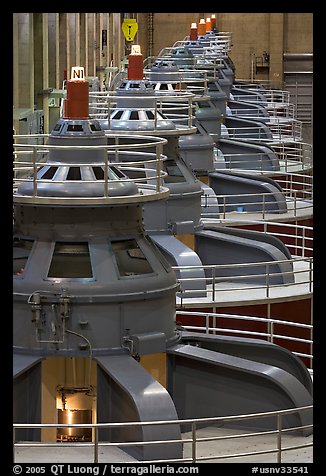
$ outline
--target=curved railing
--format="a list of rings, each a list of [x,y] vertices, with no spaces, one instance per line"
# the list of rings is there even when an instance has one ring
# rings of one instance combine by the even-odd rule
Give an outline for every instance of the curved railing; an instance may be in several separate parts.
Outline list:
[[[247,171],[251,173],[264,173],[273,176],[282,173],[298,173],[312,169],[313,163],[313,148],[311,144],[306,143],[299,141],[292,141],[266,141],[265,144],[274,151],[279,162],[280,171],[267,169],[266,164],[266,155],[263,153],[251,151],[249,156],[248,152],[240,153],[224,153],[220,150],[216,149],[216,160],[218,164],[217,170],[240,171]]]
[[[302,140],[302,121],[289,117],[271,116],[267,123],[273,135],[273,139],[276,141],[293,140],[293,141]]]
[[[285,346],[291,343],[292,353],[305,360],[311,373],[313,372],[313,329],[312,314],[310,317],[310,323],[308,324],[273,318],[269,315],[266,317],[250,316],[230,313],[204,312],[197,312],[177,310],[176,317],[177,321],[184,316],[185,320],[195,318],[192,325],[181,322],[182,329],[187,331],[198,332],[206,334],[229,335],[236,335],[249,338],[257,338],[274,343],[277,341],[280,345]],[[306,352],[302,352],[302,346],[306,347]],[[299,329],[300,337],[296,334]]]
[[[50,198],[42,196],[37,192],[41,183],[53,183],[60,184],[64,183],[85,184],[103,184],[103,196],[99,197],[50,197],[52,201],[78,201],[82,200],[95,201],[103,200],[112,202],[123,200],[127,201],[132,200],[132,196],[109,197],[110,185],[118,181],[109,179],[109,169],[114,166],[123,173],[131,170],[141,174],[140,178],[128,178],[126,173],[124,177],[119,177],[119,183],[134,182],[138,188],[138,193],[133,197],[140,201],[159,198],[168,195],[168,189],[163,186],[163,178],[167,175],[162,166],[162,161],[167,158],[162,154],[163,144],[167,143],[167,139],[146,135],[130,135],[118,133],[109,137],[115,140],[113,144],[90,146],[92,145],[54,145],[46,144],[49,134],[21,135],[15,135],[14,140],[19,142],[14,143],[13,179],[14,201],[36,201],[45,202]],[[43,179],[37,176],[39,168],[46,165],[54,165],[58,167],[103,167],[104,176],[102,180],[72,180],[74,181]],[[86,162],[59,161],[54,164],[46,161],[50,150],[82,151],[89,150],[90,160]],[[34,186],[30,197],[18,192],[20,183],[30,183]],[[91,161],[92,151],[96,152],[103,150],[104,161]],[[154,148],[155,152],[145,152],[146,148]],[[127,139],[131,143],[120,142],[120,138]],[[120,161],[121,153],[125,159]],[[46,143],[32,143],[37,141]]]
[[[272,134],[272,140],[266,137],[265,127],[257,123],[257,125],[241,127],[227,127],[227,130],[222,131],[222,137],[237,139],[240,138],[244,140],[264,142],[270,142],[274,141],[276,142],[292,140],[293,141],[302,141],[302,122],[295,119],[276,116],[274,117],[270,116],[267,118],[266,125]],[[232,108],[232,115],[227,116],[230,118],[235,117],[254,120],[254,116],[243,115],[243,109],[236,110]],[[262,116],[256,116],[256,119],[261,120]]]
[[[312,144],[307,143],[300,141],[291,140],[281,141],[275,141],[266,144],[277,154],[278,158],[282,165],[284,172],[291,172],[291,170],[299,170],[311,169],[313,165],[313,148]],[[300,168],[298,169],[298,164]]]
[[[179,273],[197,269],[205,271],[206,277],[177,278],[180,285],[180,290],[177,295],[177,303],[181,306],[199,302],[203,304],[228,304],[232,302],[234,306],[238,302],[264,302],[270,300],[281,300],[285,298],[303,296],[308,296],[312,294],[313,286],[313,258],[293,258],[288,260],[263,261],[258,263],[242,263],[219,265],[173,266],[173,269]],[[280,284],[271,284],[272,279],[281,277],[285,278],[288,274],[294,277],[294,283],[283,282]],[[277,265],[292,265],[294,270],[288,271],[271,272],[271,269]],[[193,298],[194,293],[203,293],[203,284],[206,288],[206,298]],[[247,269],[257,268],[256,273],[248,275]],[[258,284],[253,281],[257,279],[263,280],[261,284]],[[195,285],[188,289],[186,285],[193,282]],[[266,271],[261,272],[262,266]],[[254,282],[251,284],[250,279]]]
[[[234,116],[246,118],[250,118],[256,120],[269,117],[273,118],[277,117],[281,119],[295,119],[295,109],[294,104],[283,102],[285,103],[277,102],[270,102],[262,103],[258,101],[251,101],[245,98],[245,95],[242,99],[243,103],[244,102],[255,104],[262,106],[265,110],[257,110],[258,109],[247,107],[249,108],[240,108],[232,107],[231,111]],[[239,97],[234,96],[234,100],[241,100],[237,98]],[[268,115],[269,116],[264,115],[264,111],[267,111]]]
[[[251,92],[251,94],[241,94],[241,92],[231,90],[232,95],[234,99],[244,101],[248,101],[256,103],[260,103],[263,96],[267,103],[283,103],[290,104],[290,92],[285,90],[277,89],[254,89],[248,86],[247,90]],[[237,85],[234,86],[237,88]]]
[[[300,442],[289,444],[291,433],[314,428],[312,424],[298,426],[290,428],[284,426],[283,418],[294,413],[299,414],[313,410],[313,405],[303,407],[292,408],[269,412],[263,412],[230,416],[190,419],[162,420],[139,422],[76,424],[41,424],[13,423],[13,441],[14,451],[13,462],[19,462],[15,452],[21,448],[28,448],[31,455],[31,448],[37,448],[39,459],[42,449],[47,462],[51,462],[49,448],[55,448],[60,449],[60,462],[66,461],[71,462],[69,458],[69,448],[82,448],[84,456],[88,457],[88,462],[98,463],[107,461],[112,463],[112,455],[105,454],[105,450],[115,447],[122,449],[136,447],[145,447],[149,445],[183,444],[183,458],[142,460],[141,463],[188,463],[225,461],[230,462],[239,462],[239,458],[252,457],[260,457],[264,455],[275,455],[275,462],[280,463],[288,461],[289,457],[284,454],[293,450],[313,448],[312,438],[300,437]],[[181,437],[183,438],[170,440],[128,441],[115,442],[99,440],[99,429],[117,429],[147,427],[173,425],[178,424],[182,430],[184,424],[192,429]],[[76,428],[81,429],[92,428],[94,436],[92,442],[69,443],[33,442],[23,442],[17,441],[17,430],[27,428],[31,429],[62,428]],[[271,418],[275,419],[275,430],[253,431],[242,431],[229,430],[229,435],[219,434],[219,427],[223,426],[223,433],[225,433],[228,425],[255,420]],[[238,440],[238,448],[246,447],[245,451],[229,452],[223,452],[222,443],[234,440]],[[255,438],[256,446],[259,437],[259,448],[248,451],[248,442],[251,438]],[[210,446],[209,456],[201,443],[207,444],[208,441],[216,443],[215,447]],[[213,435],[207,437],[205,433],[201,436],[203,427],[211,428]],[[270,441],[271,435],[275,437],[274,443]],[[124,455],[124,462],[128,462],[128,456]],[[133,458],[129,458],[129,462],[138,461]],[[85,453],[89,447],[90,453]],[[288,443],[283,444],[286,438]],[[243,444],[240,439],[244,439]]]
[[[237,219],[237,218],[249,220],[253,217],[257,219],[275,218],[275,214],[280,219],[288,219],[290,216],[295,218],[313,214],[313,177],[310,175],[290,173],[285,175],[281,172],[273,172],[273,180],[282,188],[282,193],[286,201],[287,209],[280,214],[279,209],[271,210],[271,205],[275,199],[275,192],[257,193],[227,194],[209,194],[204,192],[201,199],[202,209],[201,218],[222,218]],[[262,177],[270,174],[259,171]],[[225,170],[237,170],[228,168]]]
[[[210,304],[225,305],[232,303],[235,305],[239,302],[255,303],[256,302],[281,301],[287,298],[310,297],[313,292],[313,246],[312,227],[286,223],[254,220],[246,221],[237,220],[237,226],[241,225],[248,229],[258,229],[265,234],[269,234],[281,240],[286,246],[292,258],[283,260],[265,261],[255,263],[247,262],[224,264],[199,265],[187,266],[172,266],[178,276],[184,276],[191,270],[204,270],[204,277],[178,277],[180,289],[177,295],[177,305],[181,307],[197,304],[206,305]],[[226,219],[224,220],[212,220],[211,224],[226,226],[227,225],[234,226],[234,220]],[[197,293],[201,296],[205,288],[205,297],[192,297]],[[204,224],[209,228],[210,220],[206,219]],[[279,271],[275,272],[275,265],[278,265]],[[279,282],[281,284],[273,284],[273,280]],[[250,267],[251,275],[246,272]],[[293,280],[286,279],[291,275]],[[284,265],[285,271],[280,270]],[[253,272],[256,268],[257,272]]]
[[[266,108],[268,112],[271,117],[282,117],[294,119],[295,117],[295,108],[294,104],[290,103],[271,102],[269,103],[268,103]]]
[[[193,114],[193,102],[194,94],[190,91],[179,91],[156,94],[139,96],[134,97],[129,95],[117,94],[116,91],[90,93],[90,117],[97,119],[108,119],[108,129],[110,129],[111,121],[115,119],[114,114],[117,110],[128,113],[133,110],[137,116],[136,120],[140,121],[145,125],[151,126],[152,134],[158,128],[159,122],[163,118],[159,115],[165,113],[167,102],[173,103],[177,113],[169,117],[179,127],[178,131],[184,133],[188,132],[192,133],[196,131],[193,122],[195,117]],[[132,101],[137,101],[137,106],[131,104],[131,106],[117,106],[117,101],[123,102]],[[128,120],[121,116],[118,120]],[[160,134],[165,131],[159,130]],[[147,115],[150,110],[150,117]],[[153,104],[148,106],[149,102]],[[172,128],[171,133],[174,133]]]

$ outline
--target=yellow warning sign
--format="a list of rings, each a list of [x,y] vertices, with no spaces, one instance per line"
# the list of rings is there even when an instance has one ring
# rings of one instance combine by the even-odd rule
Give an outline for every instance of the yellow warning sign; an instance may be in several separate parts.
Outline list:
[[[138,25],[136,21],[136,19],[124,19],[122,25],[122,30],[125,37],[127,41],[133,41],[134,38],[138,30]]]

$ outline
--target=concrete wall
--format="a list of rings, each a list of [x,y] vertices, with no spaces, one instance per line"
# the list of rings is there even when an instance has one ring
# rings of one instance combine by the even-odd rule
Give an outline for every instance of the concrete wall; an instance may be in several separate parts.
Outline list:
[[[86,76],[102,76],[102,66],[112,65],[119,67],[121,62],[130,52],[131,42],[126,42],[121,29],[124,14],[137,19],[139,29],[132,43],[141,45],[144,58],[151,54],[156,56],[163,48],[172,46],[176,41],[184,39],[190,32],[191,23],[210,16],[212,12],[204,13],[136,13],[132,14],[112,13],[17,13],[13,13],[14,95],[15,108],[32,107],[35,103],[46,111],[46,104],[38,92],[47,88],[61,88],[66,71],[78,62],[85,67]],[[270,52],[270,68],[254,78],[257,79],[270,79],[275,82],[275,86],[281,85],[283,78],[283,53],[313,53],[313,13],[267,13],[216,13],[218,30],[232,33],[232,45],[230,56],[235,63],[237,79],[251,79],[254,57],[262,55],[263,51]],[[102,29],[107,29],[108,46],[103,48],[101,42]]]
[[[309,53],[313,52],[313,13],[284,13],[284,52],[289,53]]]
[[[294,53],[302,53],[313,52],[313,13],[244,13],[216,13],[217,21],[217,26],[220,31],[232,33],[232,46],[230,55],[236,66],[236,78],[241,79],[247,79],[251,77],[253,55],[261,56],[264,51],[270,52],[270,69],[269,76],[265,78],[277,81],[282,80],[283,62],[283,52]],[[153,13],[154,22],[153,51],[156,56],[163,47],[172,46],[175,41],[183,39],[190,31],[191,22],[198,22],[200,18],[205,18],[212,13]],[[147,46],[143,36],[144,46]]]
[[[236,67],[236,77],[239,79],[245,79],[250,78],[251,70],[251,55],[256,54],[261,55],[264,50],[268,51],[269,47],[269,13],[217,13],[217,24],[219,31],[232,32],[232,47],[230,55]]]

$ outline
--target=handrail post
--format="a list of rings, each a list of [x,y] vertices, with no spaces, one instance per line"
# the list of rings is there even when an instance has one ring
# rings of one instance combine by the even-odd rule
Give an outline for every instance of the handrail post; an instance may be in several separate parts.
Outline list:
[[[212,286],[212,297],[214,303],[215,301],[215,284],[216,272],[215,274],[216,269],[214,266],[212,269],[212,281],[213,279]]]
[[[117,135],[115,138],[115,162],[118,163],[119,161],[119,138]]]
[[[297,215],[297,192],[298,191],[294,190],[294,217],[298,216]]]
[[[270,297],[269,294],[270,279],[269,270],[269,263],[267,263],[266,266],[266,297],[268,298]]]
[[[310,356],[310,369],[313,369],[313,299],[311,298],[310,317]]]
[[[154,114],[154,129],[157,129],[157,115],[158,111],[157,106],[157,98],[155,99]]]
[[[160,192],[161,184],[161,165],[162,157],[161,159],[163,147],[161,143],[158,143],[156,147],[156,160],[157,158],[156,167],[156,173],[157,177],[156,182],[156,190],[158,194]]]
[[[189,97],[188,104],[188,127],[190,128],[192,125],[192,117],[193,113],[192,106],[192,99],[193,98]]]
[[[281,463],[282,457],[282,414],[279,413],[277,416],[277,431],[278,429],[277,438],[277,463]]]
[[[36,166],[37,153],[36,146],[34,146],[33,149],[33,158],[32,156],[33,164],[33,196],[36,196],[37,194],[37,164]]]
[[[98,463],[98,428],[96,425],[94,428],[94,463]]]
[[[107,150],[105,155],[104,172],[104,196],[107,197],[108,197],[108,152]]]
[[[192,462],[195,463],[196,461],[196,423],[194,422],[192,422]]]
[[[15,435],[15,431],[16,429],[14,425],[13,428],[13,463],[15,463],[15,442],[16,440]]]
[[[273,339],[274,327],[274,323],[272,320],[270,323],[270,342],[273,343]]]
[[[109,94],[107,98],[108,100],[108,127],[109,131],[111,127],[110,119],[111,121],[111,98]]]

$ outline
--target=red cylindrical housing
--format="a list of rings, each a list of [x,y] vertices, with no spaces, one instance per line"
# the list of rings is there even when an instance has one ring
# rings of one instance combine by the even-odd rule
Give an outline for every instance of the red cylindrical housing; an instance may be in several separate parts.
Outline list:
[[[88,81],[84,80],[67,80],[66,85],[67,93],[67,97],[64,101],[64,107],[63,118],[68,119],[89,119],[89,85]]]
[[[198,36],[204,36],[206,33],[206,24],[204,19],[201,19],[198,25]]]
[[[190,35],[190,41],[197,41],[198,37],[198,30],[196,22],[191,24]]]
[[[211,16],[211,27],[212,31],[216,30],[216,16],[214,15],[215,16]]]
[[[143,80],[143,55],[141,54],[135,54],[131,53],[128,57],[128,80]]]
[[[210,32],[212,29],[211,23],[211,19],[209,16],[206,20],[206,32]]]

